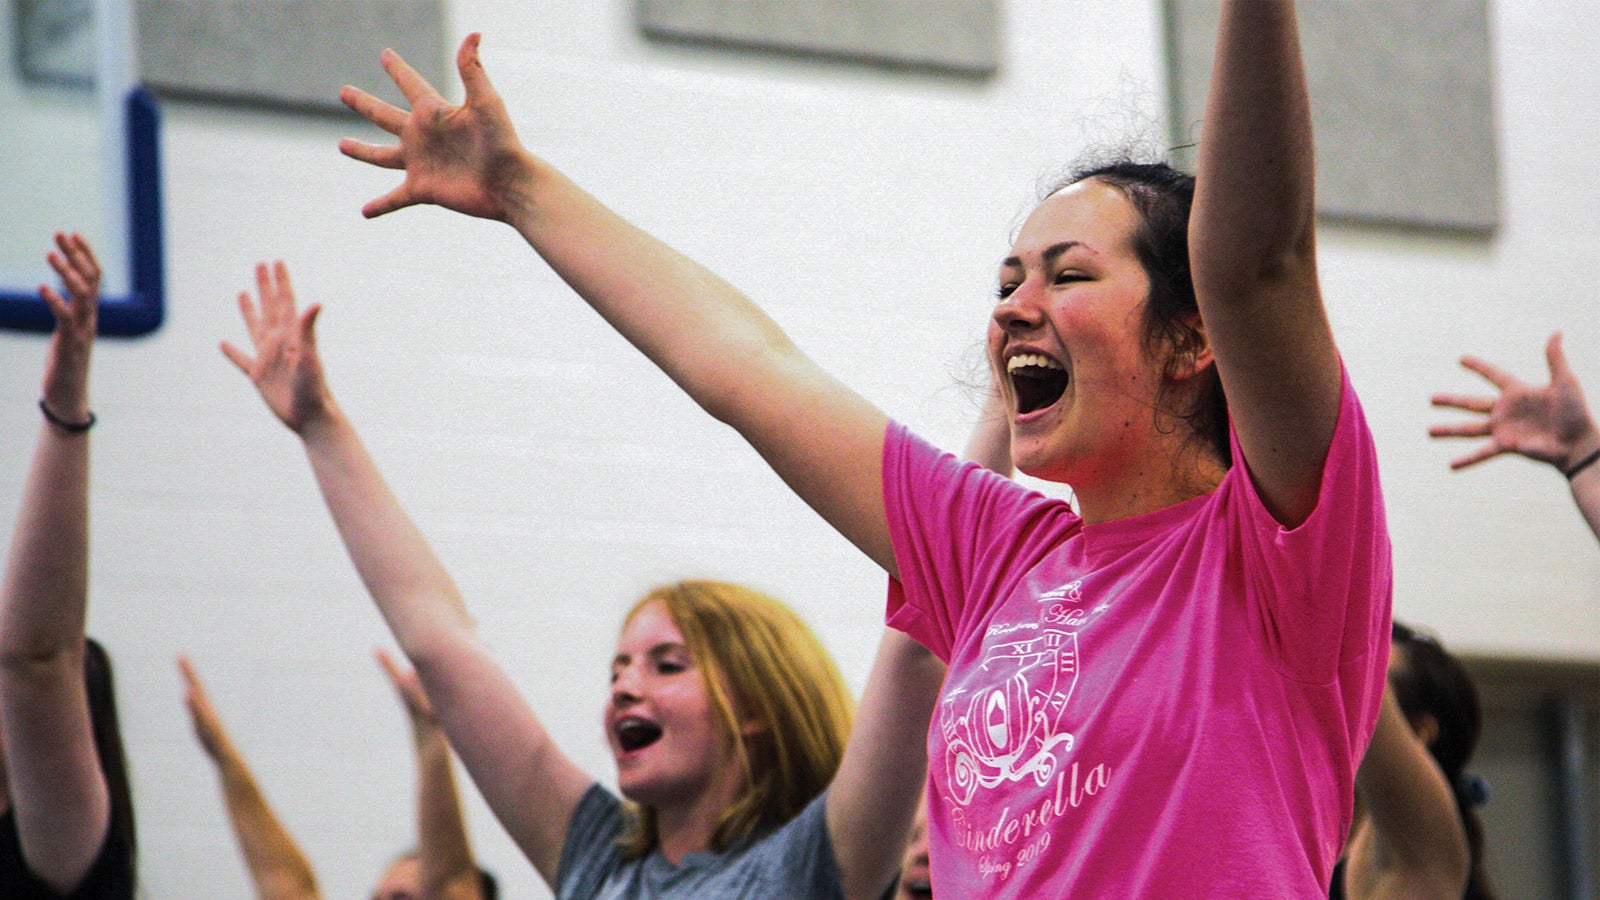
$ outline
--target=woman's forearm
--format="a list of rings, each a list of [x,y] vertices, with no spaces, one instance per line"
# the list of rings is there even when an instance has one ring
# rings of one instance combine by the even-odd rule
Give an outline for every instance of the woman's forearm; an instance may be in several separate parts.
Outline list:
[[[264,900],[314,900],[321,897],[313,868],[301,849],[273,810],[243,758],[230,748],[219,752],[216,761],[224,799],[237,840],[260,897]]]
[[[418,723],[414,730],[417,761],[417,834],[418,858],[424,898],[454,898],[477,895],[478,876],[454,775],[451,751],[444,734],[435,724]]]
[[[0,665],[30,671],[42,664],[61,667],[80,680],[78,651],[82,644],[87,602],[89,434],[69,433],[48,422],[41,423],[8,556],[0,608]]]
[[[386,483],[356,431],[337,407],[325,418],[302,432],[306,454],[325,502],[355,568],[397,640],[419,668],[425,666],[435,641],[459,639],[473,627],[453,580]]]

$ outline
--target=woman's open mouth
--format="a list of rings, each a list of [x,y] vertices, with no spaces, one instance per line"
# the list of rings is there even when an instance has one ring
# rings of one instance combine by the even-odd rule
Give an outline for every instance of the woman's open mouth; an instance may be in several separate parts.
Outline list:
[[[634,718],[625,718],[617,723],[614,728],[618,743],[623,752],[630,753],[653,744],[662,736],[663,730],[659,725],[642,719]]]
[[[1017,407],[1016,414],[1023,415],[1049,407],[1061,398],[1069,382],[1069,376],[1064,367],[1057,361],[1038,353],[1020,353],[1006,360],[1006,369],[1011,382]]]

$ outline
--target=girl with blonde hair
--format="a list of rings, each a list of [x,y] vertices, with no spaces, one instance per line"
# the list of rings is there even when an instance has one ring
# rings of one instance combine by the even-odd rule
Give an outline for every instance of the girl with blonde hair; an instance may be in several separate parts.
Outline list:
[[[497,818],[558,897],[771,896],[878,898],[893,880],[924,772],[920,743],[944,669],[930,654],[905,635],[886,633],[852,731],[844,684],[815,637],[789,609],[753,591],[713,582],[688,582],[658,589],[641,600],[625,619],[611,666],[612,688],[603,719],[626,807],[562,752],[481,641],[451,578],[390,490],[327,386],[313,329],[320,307],[297,311],[286,266],[257,266],[258,299],[238,297],[255,353],[224,343],[221,349],[251,380],[272,412],[301,438],[319,486],[352,561],[418,676],[447,736]]]

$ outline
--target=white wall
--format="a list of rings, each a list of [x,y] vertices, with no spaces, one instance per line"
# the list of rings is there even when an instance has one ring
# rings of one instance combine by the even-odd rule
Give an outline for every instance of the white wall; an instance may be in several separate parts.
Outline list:
[[[189,734],[172,655],[189,651],[275,803],[319,867],[327,897],[363,895],[388,857],[411,841],[411,767],[403,718],[370,654],[387,637],[337,543],[297,447],[215,349],[218,338],[244,339],[233,301],[259,258],[287,258],[303,299],[327,304],[321,338],[333,385],[401,496],[458,579],[490,642],[563,745],[604,780],[613,778],[597,725],[619,613],[650,584],[691,575],[750,582],[787,598],[815,624],[859,688],[879,629],[882,576],[795,499],[730,431],[715,425],[563,288],[508,229],[426,209],[363,222],[357,209],[395,180],[337,155],[338,136],[376,134],[353,121],[170,102],[163,136],[171,319],[151,339],[103,345],[97,354],[92,629],[113,651],[136,782],[144,886],[153,899],[248,895],[208,765]],[[458,0],[453,32],[486,31],[484,56],[528,144],[620,210],[756,295],[809,352],[885,409],[946,446],[959,446],[974,411],[971,376],[997,261],[1041,177],[1070,161],[1086,138],[1118,139],[1142,109],[1162,113],[1159,4],[1017,0],[1007,3],[1003,72],[984,83],[643,43],[630,29],[630,2]],[[1454,361],[1470,350],[1542,380],[1542,339],[1560,326],[1581,377],[1600,393],[1600,275],[1595,274],[1600,88],[1590,60],[1600,29],[1584,3],[1500,3],[1494,14],[1505,227],[1488,241],[1324,227],[1324,287],[1343,349],[1380,441],[1397,555],[1397,613],[1436,628],[1457,650],[1600,659],[1599,556],[1554,471],[1513,460],[1451,475],[1445,463],[1461,449],[1428,443],[1430,391],[1479,387]],[[15,449],[0,458],[0,511],[13,511],[32,431],[43,340],[0,334],[0,429]],[[543,890],[474,795],[469,813],[480,852],[515,898]]]

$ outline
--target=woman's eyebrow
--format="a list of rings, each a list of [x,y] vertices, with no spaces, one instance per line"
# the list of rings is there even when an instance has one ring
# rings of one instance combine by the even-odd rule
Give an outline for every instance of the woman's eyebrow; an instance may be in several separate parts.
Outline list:
[[[1094,252],[1088,246],[1081,241],[1075,240],[1065,240],[1052,245],[1046,248],[1041,255],[1042,260],[1047,264],[1052,263],[1063,254],[1075,248],[1082,248]],[[1022,268],[1022,261],[1019,256],[1013,255],[1002,260],[1002,268]]]
[[[649,657],[656,658],[675,652],[687,650],[686,645],[678,642],[661,642],[651,647],[645,651],[644,655]],[[611,663],[612,667],[625,666],[633,659],[631,654],[623,653],[617,653]]]

